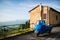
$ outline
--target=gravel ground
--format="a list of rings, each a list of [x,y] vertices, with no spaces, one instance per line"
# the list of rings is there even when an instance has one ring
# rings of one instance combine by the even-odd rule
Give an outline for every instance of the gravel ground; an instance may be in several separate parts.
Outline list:
[[[43,37],[35,37],[33,32],[25,35],[20,35],[16,36],[3,39],[1,40],[60,40],[60,27],[54,27],[51,32],[51,34]]]

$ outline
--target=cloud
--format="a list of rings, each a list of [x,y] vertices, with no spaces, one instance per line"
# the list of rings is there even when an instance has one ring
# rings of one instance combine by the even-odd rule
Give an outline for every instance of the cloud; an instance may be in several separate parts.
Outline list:
[[[56,2],[58,1],[53,1],[55,2],[47,3],[46,3],[41,4],[47,6],[51,7],[56,10],[60,12],[60,5]]]
[[[47,3],[42,1],[41,1],[38,2],[37,0],[33,1],[35,0],[31,1],[33,0],[24,1],[26,0],[22,1],[23,0],[17,1],[17,2],[13,0],[14,1],[5,1],[0,3],[0,22],[8,21],[17,20],[22,20],[29,19],[29,12],[27,12],[36,6],[37,5],[41,3],[39,2],[42,2],[42,5],[46,5],[52,7],[58,10],[59,9],[60,9],[60,5],[56,5],[58,4],[55,2],[48,3],[47,1]],[[51,5],[52,5],[53,6],[51,6]],[[59,11],[60,11],[60,10],[59,10]]]
[[[28,12],[30,9],[31,8],[36,5],[27,4],[26,2],[24,5],[23,3],[19,3],[18,5],[11,3],[11,2],[7,1],[3,3],[2,3],[2,5],[0,5],[1,7],[0,7],[0,22],[4,22],[4,21],[12,21],[12,20],[26,20],[26,19],[29,19],[29,13]],[[22,5],[23,4],[23,5]]]

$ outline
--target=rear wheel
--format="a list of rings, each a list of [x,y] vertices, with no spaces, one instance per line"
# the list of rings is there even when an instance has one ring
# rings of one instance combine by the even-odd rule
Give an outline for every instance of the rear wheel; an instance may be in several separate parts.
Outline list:
[[[49,35],[51,32],[51,30],[48,30],[46,33],[46,35]]]
[[[51,30],[49,30],[48,32],[50,35],[51,31]]]

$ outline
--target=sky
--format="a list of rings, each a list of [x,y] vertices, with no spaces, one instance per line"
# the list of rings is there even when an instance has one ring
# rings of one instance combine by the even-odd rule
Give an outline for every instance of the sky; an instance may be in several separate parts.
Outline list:
[[[30,10],[36,6],[42,4],[40,5],[45,5],[51,7],[60,12],[60,0],[0,0],[0,22],[15,21],[16,20],[29,20],[30,19],[29,10]]]

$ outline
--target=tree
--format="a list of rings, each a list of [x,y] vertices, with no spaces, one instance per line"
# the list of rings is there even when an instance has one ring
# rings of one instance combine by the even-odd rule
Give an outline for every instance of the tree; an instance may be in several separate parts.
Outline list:
[[[29,28],[30,24],[30,20],[27,20],[29,21],[25,21],[27,22],[25,23],[27,28]]]

